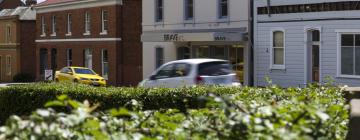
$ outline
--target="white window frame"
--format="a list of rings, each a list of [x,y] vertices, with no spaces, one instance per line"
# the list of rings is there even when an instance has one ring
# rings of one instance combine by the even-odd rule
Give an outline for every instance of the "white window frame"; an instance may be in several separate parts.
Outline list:
[[[73,14],[69,13],[67,15],[67,32],[66,36],[71,36],[72,34],[72,15]]]
[[[109,51],[106,49],[102,49],[102,54],[101,52],[102,56],[101,54],[102,58],[101,57],[102,68],[102,77],[104,77],[104,79],[108,80],[109,74],[109,60],[107,60],[107,62],[105,62],[104,60],[104,52],[107,51],[107,56],[108,54],[107,58],[109,59]],[[104,70],[105,72],[104,67],[105,63],[106,63],[107,63],[108,67],[107,75],[105,75],[105,74]]]
[[[162,2],[162,8],[161,6],[162,12],[162,19],[159,19],[158,10],[159,9],[161,8],[159,7],[158,6],[159,0],[155,0],[155,15],[154,13],[155,17],[155,22],[157,23],[164,22],[164,14],[165,16],[164,8],[165,6],[164,5],[165,1],[164,3],[165,0],[161,0]]]
[[[41,33],[40,37],[45,37],[46,36],[45,25],[46,27],[45,22],[45,17],[43,16],[41,16],[41,29],[42,35]]]
[[[193,17],[189,18],[188,15],[188,7],[189,3],[187,2],[190,0],[184,0],[184,21],[193,21],[195,17],[195,0],[193,0],[192,9],[193,9],[192,13],[193,11],[192,15],[193,13]]]
[[[217,19],[220,20],[228,20],[230,16],[230,0],[227,0],[227,16],[222,16],[222,13],[221,0],[217,0]]]
[[[57,20],[56,22],[56,17],[54,14],[52,17],[52,32],[51,36],[56,36],[56,24]]]
[[[91,16],[89,11],[86,11],[85,13],[84,24],[85,26],[84,27],[85,33],[82,35],[90,35],[91,33],[90,34],[91,26]]]
[[[107,35],[108,33],[108,29],[105,29],[105,25],[106,23],[108,28],[109,23],[108,25],[109,20],[108,15],[109,17],[109,13],[108,10],[102,10],[101,13],[101,23],[102,33],[101,31],[100,35]],[[104,18],[105,11],[107,14],[107,19]]]
[[[268,50],[270,51],[270,69],[273,70],[285,70],[286,68],[286,30],[282,28],[273,28],[270,33],[270,45]],[[283,49],[284,49],[283,54],[284,64],[280,65],[276,64],[274,64],[274,55],[273,36],[274,32],[278,32],[277,31],[283,32],[283,46],[284,44]]]
[[[337,77],[340,78],[347,78],[360,79],[360,75],[348,75],[342,74],[341,69],[341,47],[342,47],[341,43],[342,39],[341,41],[341,35],[348,34],[353,34],[351,35],[358,34],[360,35],[360,29],[336,29],[335,31],[337,34]],[[354,64],[355,66],[355,61]]]
[[[72,66],[72,64],[73,58],[72,60],[73,56],[73,53],[72,49],[68,49],[66,51],[66,55],[67,61],[66,59],[67,66]],[[71,60],[70,57],[70,52],[69,54],[70,51],[71,50]]]
[[[6,64],[5,62],[6,66],[6,75],[11,76],[12,72],[12,59],[11,55],[7,55],[6,58]]]

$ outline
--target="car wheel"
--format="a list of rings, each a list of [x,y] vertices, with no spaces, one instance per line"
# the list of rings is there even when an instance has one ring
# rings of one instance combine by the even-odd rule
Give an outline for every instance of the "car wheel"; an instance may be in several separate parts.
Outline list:
[[[76,79],[73,80],[74,83],[78,83],[78,80]]]

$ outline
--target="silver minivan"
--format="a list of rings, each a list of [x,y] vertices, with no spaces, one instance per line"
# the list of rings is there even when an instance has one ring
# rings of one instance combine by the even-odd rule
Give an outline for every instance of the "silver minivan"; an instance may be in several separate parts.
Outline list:
[[[231,86],[241,86],[241,84],[235,73],[232,69],[231,65],[228,61],[224,60],[214,59],[186,59],[184,60],[173,61],[163,65],[154,72],[149,78],[142,81],[139,85],[141,87],[147,87],[149,88],[154,87],[177,88],[182,87],[186,87],[198,85],[208,85]]]

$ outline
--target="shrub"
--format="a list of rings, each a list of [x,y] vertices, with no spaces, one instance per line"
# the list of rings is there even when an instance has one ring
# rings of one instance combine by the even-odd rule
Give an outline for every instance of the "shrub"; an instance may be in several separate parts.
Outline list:
[[[243,91],[239,88],[201,87],[194,88],[174,89],[169,89],[161,88],[151,89],[137,88],[95,87],[86,85],[69,83],[39,83],[37,84],[32,84],[17,86],[13,86],[8,88],[0,89],[0,124],[4,122],[9,116],[15,114],[20,115],[28,115],[33,111],[43,106],[48,101],[54,99],[57,95],[65,94],[73,99],[81,101],[86,100],[95,103],[100,103],[101,105],[97,110],[104,110],[119,107],[134,99],[144,104],[144,109],[148,110],[166,108],[175,108],[183,111],[187,108],[197,108],[205,106],[205,102],[197,97],[205,96],[209,93],[222,94],[232,94]]]
[[[13,81],[16,82],[34,82],[34,78],[35,79],[33,75],[25,73],[21,73],[17,74],[13,77]]]
[[[46,105],[54,108],[61,107],[71,108],[69,113],[59,113],[51,109],[41,109],[36,111],[29,117],[21,118],[17,116],[13,116],[7,121],[6,125],[0,128],[0,139],[26,139],[30,138],[35,139],[81,139],[282,139],[286,140],[290,139],[344,139],[347,131],[348,115],[346,100],[342,97],[341,90],[337,88],[327,87],[311,87],[303,89],[296,88],[282,89],[275,87],[270,87],[261,89],[253,88],[236,89],[226,88],[213,88],[214,93],[207,94],[203,94],[203,88],[197,88],[189,89],[189,95],[198,96],[197,91],[202,95],[207,95],[200,98],[206,101],[206,107],[199,109],[186,109],[185,112],[173,109],[143,110],[144,104],[144,100],[140,101],[132,100],[124,104],[124,108],[113,109],[102,112],[95,111],[99,104],[90,105],[88,101],[81,103],[70,99],[64,95],[58,96],[57,100],[49,102]],[[220,92],[228,92],[232,94],[225,94]]]

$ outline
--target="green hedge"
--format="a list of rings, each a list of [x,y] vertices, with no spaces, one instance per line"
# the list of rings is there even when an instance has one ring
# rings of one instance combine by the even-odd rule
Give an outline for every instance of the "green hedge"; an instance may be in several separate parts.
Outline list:
[[[71,98],[78,101],[88,100],[93,103],[101,103],[99,110],[104,110],[121,106],[134,99],[144,104],[144,109],[148,110],[164,108],[176,108],[184,111],[187,108],[194,108],[203,107],[205,103],[204,101],[198,98],[199,97],[207,95],[207,93],[226,94],[233,94],[241,91],[241,88],[218,88],[214,87],[210,88],[201,87],[195,88],[173,89],[167,89],[161,88],[155,89],[133,88],[100,87],[96,87],[79,84],[65,83],[39,83],[37,84],[32,84],[16,86],[0,89],[0,124],[4,122],[9,116],[14,114],[19,115],[28,115],[37,108],[41,108],[48,101],[54,99],[57,95],[66,94]]]
[[[63,84],[37,84],[3,89],[0,96],[2,109],[16,111],[12,108],[25,112],[32,110],[38,106],[42,106],[41,102],[48,100],[56,94],[64,93],[77,100],[88,99],[101,103],[97,111],[92,111],[98,105],[91,106],[86,101],[82,104],[70,99],[63,95],[57,97],[58,100],[47,102],[47,106],[52,105],[69,108],[68,112],[61,113],[52,109],[34,111],[31,116],[12,116],[4,126],[0,127],[0,139],[95,139],[201,139],[282,139],[286,140],[299,139],[344,139],[347,132],[348,116],[348,105],[343,97],[342,90],[335,87],[323,87],[311,86],[307,88],[293,88],[283,89],[273,86],[262,88],[252,88],[248,87],[238,88],[202,87],[183,89],[152,89],[130,88],[95,88],[81,85]],[[182,111],[174,109],[165,109],[173,107],[183,109]],[[118,106],[110,110],[104,109],[112,106]],[[7,104],[12,106],[8,108],[3,108]],[[193,109],[202,104],[202,108]],[[122,107],[126,104],[129,110]],[[184,98],[188,100],[184,103]]]

